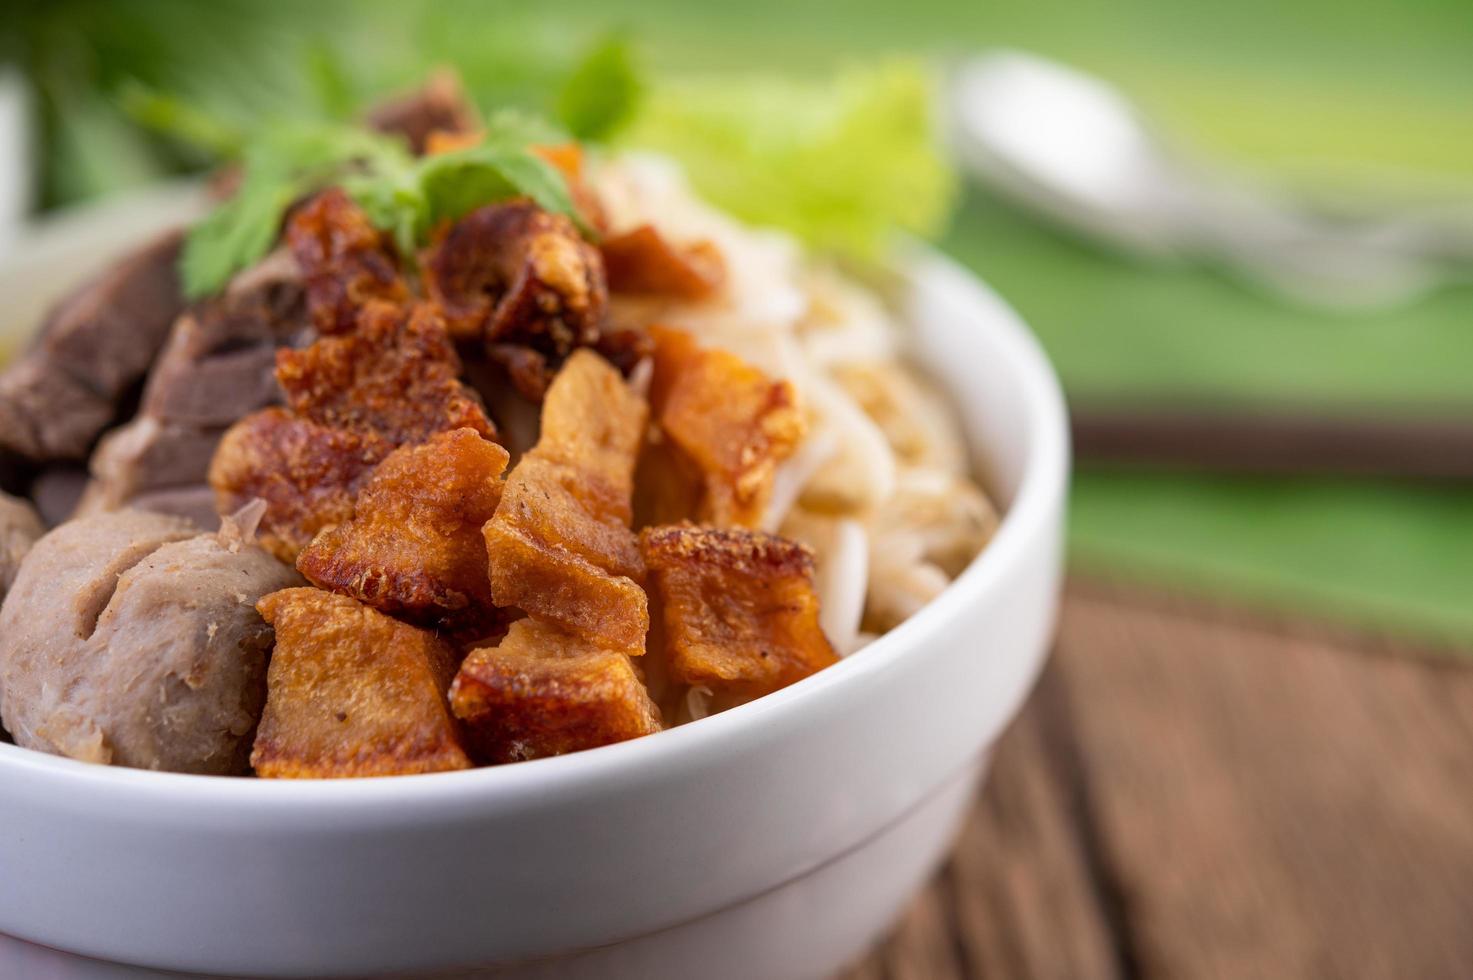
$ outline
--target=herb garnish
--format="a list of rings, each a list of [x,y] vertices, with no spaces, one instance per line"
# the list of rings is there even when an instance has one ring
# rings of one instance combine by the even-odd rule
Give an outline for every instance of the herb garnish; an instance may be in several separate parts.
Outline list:
[[[217,292],[236,273],[261,259],[275,243],[287,208],[295,201],[317,189],[338,183],[363,208],[374,225],[392,236],[402,256],[409,260],[439,222],[458,218],[478,206],[514,197],[529,197],[545,210],[566,215],[587,232],[560,171],[530,150],[531,143],[556,141],[555,130],[520,117],[505,114],[494,117],[481,141],[471,147],[416,159],[401,139],[340,123],[289,122],[267,127],[246,145],[242,160],[243,178],[236,194],[193,228],[186,241],[180,267],[184,292],[191,300]]]

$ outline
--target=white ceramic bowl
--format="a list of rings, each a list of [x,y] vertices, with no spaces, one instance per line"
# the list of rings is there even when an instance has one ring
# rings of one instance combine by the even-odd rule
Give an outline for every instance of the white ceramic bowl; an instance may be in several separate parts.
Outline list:
[[[1043,661],[1055,615],[1067,464],[1065,413],[1056,380],[1034,340],[1012,312],[965,271],[932,253],[918,251],[903,263],[917,357],[954,396],[980,467],[1007,512],[994,542],[945,593],[913,618],[847,660],[769,697],[685,727],[589,752],[500,768],[424,776],[333,782],[231,780],[91,766],[0,744],[0,976],[93,977],[151,975],[126,967],[254,976],[339,976],[494,968],[520,975],[655,977],[822,977],[843,966],[875,939],[944,854],[985,767],[990,747],[1020,706]]]

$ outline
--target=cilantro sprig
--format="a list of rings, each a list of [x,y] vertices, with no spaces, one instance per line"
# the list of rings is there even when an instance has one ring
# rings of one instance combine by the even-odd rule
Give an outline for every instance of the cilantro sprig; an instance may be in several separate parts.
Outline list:
[[[555,141],[556,131],[519,116],[502,115],[493,119],[481,141],[465,149],[416,159],[401,139],[336,122],[291,122],[263,128],[262,134],[246,143],[242,159],[243,177],[236,194],[193,228],[185,242],[180,268],[184,293],[193,300],[217,292],[237,272],[260,260],[275,243],[287,209],[304,195],[333,184],[341,185],[378,228],[391,235],[402,255],[409,258],[440,222],[459,218],[476,207],[515,197],[529,197],[545,210],[569,216],[588,234],[560,171],[530,150],[531,143]]]

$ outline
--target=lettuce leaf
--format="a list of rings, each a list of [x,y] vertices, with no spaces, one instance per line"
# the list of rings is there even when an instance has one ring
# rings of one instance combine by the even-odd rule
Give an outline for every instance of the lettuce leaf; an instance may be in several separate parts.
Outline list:
[[[942,155],[935,112],[935,78],[920,62],[890,61],[873,68],[844,70],[830,82],[808,82],[765,76],[670,77],[652,82],[631,125],[618,136],[617,145],[666,153],[682,163],[698,193],[750,223],[787,229],[816,248],[862,259],[878,258],[895,229],[932,237],[943,230],[957,196],[957,178]]]

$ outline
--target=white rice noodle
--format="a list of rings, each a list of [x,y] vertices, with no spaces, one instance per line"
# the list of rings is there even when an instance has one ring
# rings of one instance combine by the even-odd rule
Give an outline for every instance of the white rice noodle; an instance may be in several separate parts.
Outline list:
[[[627,381],[629,388],[643,398],[648,398],[653,375],[654,364],[652,358],[646,357],[638,362],[630,372]]]
[[[835,650],[843,657],[860,647],[860,630],[866,604],[869,576],[869,543],[867,531],[863,523],[854,519],[813,513],[800,508],[793,511],[778,531],[782,536],[805,544],[813,551],[815,558],[815,590],[819,600],[821,627]]]
[[[783,234],[746,228],[701,201],[692,192],[678,167],[662,157],[631,153],[598,167],[592,178],[612,231],[618,233],[649,223],[676,246],[706,241],[716,245],[726,264],[726,280],[720,296],[699,304],[710,313],[724,312],[755,323],[792,324],[808,310],[808,299],[797,281],[803,258],[797,243]]]
[[[770,533],[778,530],[787,518],[802,492],[816,474],[824,468],[839,448],[838,439],[831,429],[824,429],[805,438],[792,457],[779,465],[774,476],[772,491],[760,529]]]
[[[684,700],[685,716],[692,721],[706,717],[712,713],[711,708],[713,693],[710,689],[700,686],[695,686],[687,689]]]
[[[840,446],[827,465],[809,480],[800,498],[811,509],[831,512],[852,513],[873,510],[893,495],[896,483],[896,462],[894,454],[882,431],[837,384],[825,376],[815,373],[808,375],[802,388],[814,420],[810,438],[827,429]]]
[[[904,620],[937,595],[985,545],[995,531],[998,516],[987,498],[967,479],[936,470],[906,468],[901,471],[896,493],[871,515],[867,523],[870,553],[869,594],[865,622],[886,630]]]
[[[959,476],[965,475],[968,469],[967,452],[950,407],[935,390],[927,388],[909,371],[895,363],[872,362],[843,365],[834,372],[836,381],[880,428],[903,464],[937,470]]]
[[[891,362],[898,356],[897,327],[893,319],[875,295],[844,279],[830,268],[812,273],[806,280],[809,292],[809,308],[799,327],[801,342],[810,364],[825,368],[854,363]]]

